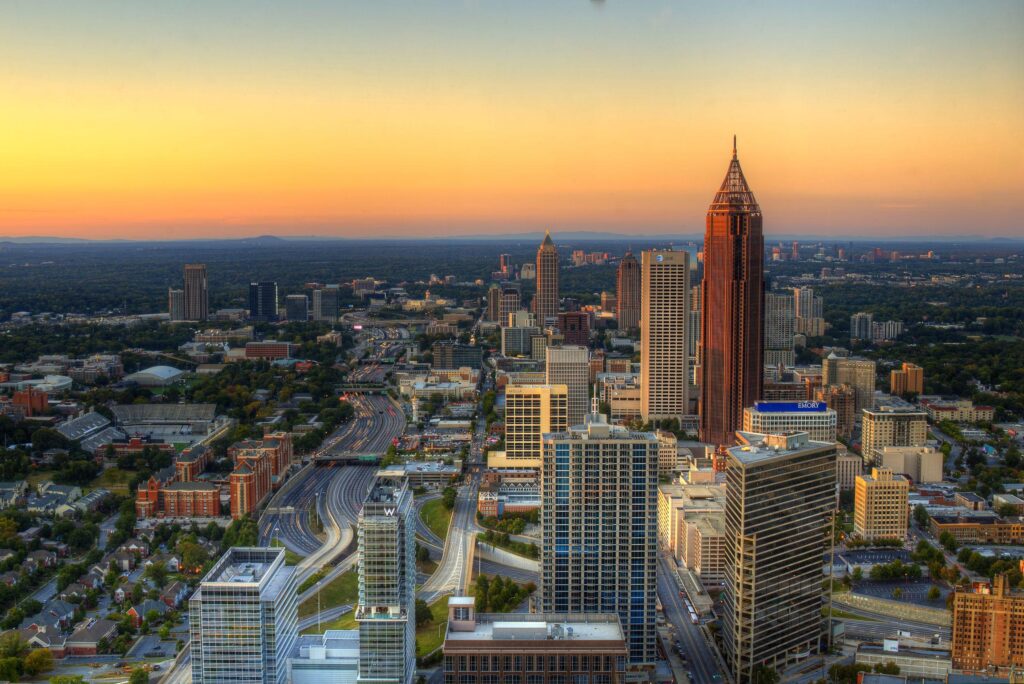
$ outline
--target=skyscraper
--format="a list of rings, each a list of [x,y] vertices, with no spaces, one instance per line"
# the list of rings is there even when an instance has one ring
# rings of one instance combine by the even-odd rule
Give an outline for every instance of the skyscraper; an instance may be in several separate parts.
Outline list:
[[[259,321],[273,321],[277,319],[278,313],[278,287],[276,282],[272,281],[250,282],[249,291],[249,315],[251,319]]]
[[[923,369],[919,366],[913,363],[903,362],[900,370],[895,369],[890,372],[890,389],[891,393],[899,396],[918,395],[923,393]]]
[[[733,156],[726,176],[707,213],[704,246],[704,259],[700,423],[702,440],[716,444],[734,443],[734,432],[742,424],[742,409],[760,398],[763,384],[763,257],[764,252],[761,211],[740,167],[734,140]]]
[[[308,320],[309,316],[309,312],[308,297],[304,294],[297,294],[293,295],[288,295],[285,299],[285,307],[286,317],[289,322],[304,322]]]
[[[355,615],[359,628],[359,671],[357,682],[372,682],[376,684],[411,684],[415,673],[415,523],[412,514],[412,496],[403,470],[380,470],[360,512],[358,522],[359,575],[358,588],[358,604]]]
[[[750,683],[755,666],[763,664],[780,671],[791,662],[818,651],[822,628],[822,559],[827,550],[831,518],[836,503],[836,444],[810,441],[806,432],[792,432],[779,435],[740,433],[745,445],[728,448],[726,520],[726,582],[722,626],[725,659],[737,682]]]
[[[543,434],[566,431],[570,424],[568,420],[568,388],[563,384],[553,385],[509,385],[506,389],[505,434],[505,468],[540,468],[543,451]],[[490,467],[496,467],[489,458]]]
[[[626,330],[637,328],[640,324],[641,312],[641,266],[629,250],[621,261],[617,271],[617,316],[619,329]]]
[[[564,338],[566,344],[584,346],[588,346],[589,342],[590,328],[590,313],[581,311],[568,311],[558,313],[557,325]]]
[[[852,315],[850,321],[850,335],[851,341],[862,340],[872,340],[872,331],[873,315],[868,312],[859,312]]]
[[[169,317],[171,321],[181,321],[186,320],[185,315],[185,306],[184,291],[180,289],[174,289],[172,288],[168,290],[168,307]]]
[[[284,549],[233,547],[226,552],[203,579],[188,603],[191,640],[192,680],[194,684],[217,684],[221,682],[259,682],[269,684],[284,684],[289,681],[288,658],[297,637],[296,575],[294,567],[286,565]]]
[[[548,319],[556,317],[559,309],[559,258],[557,249],[552,240],[548,231],[537,253],[536,262],[536,291],[533,308],[539,323],[542,327],[547,323]]]
[[[688,412],[690,375],[689,370],[689,338],[688,334],[690,297],[689,286],[689,255],[686,251],[651,250],[642,252],[641,323],[641,414],[644,420],[680,418]]]
[[[505,326],[509,324],[509,316],[521,309],[521,294],[518,286],[509,283],[503,285],[501,290],[498,308],[500,325]]]
[[[656,661],[656,602],[658,441],[654,433],[641,433],[608,424],[595,405],[585,425],[545,436],[541,484],[542,498],[541,521],[543,542],[541,556],[542,611],[547,612],[617,613],[621,621],[632,666]]]
[[[337,321],[340,302],[340,288],[336,285],[325,285],[327,286],[317,288],[312,291],[312,309],[311,314],[313,320],[318,321],[333,322]]]
[[[856,397],[855,409],[858,413],[864,409],[873,407],[877,373],[875,361],[861,357],[841,357],[832,351],[822,362],[822,385],[847,384],[854,388]]]
[[[488,289],[486,301],[486,316],[487,320],[497,322],[503,325],[500,315],[500,310],[501,290],[500,286],[496,284],[492,284]]]
[[[512,270],[511,255],[506,253],[504,253],[499,255],[499,270],[507,277],[510,275]]]
[[[186,264],[184,268],[184,315],[186,320],[195,321],[201,321],[208,319],[208,293],[207,270],[205,264]]]
[[[568,426],[581,425],[587,412],[589,379],[589,351],[586,347],[571,345],[557,347],[547,347],[546,352],[546,384],[551,385],[566,385],[568,392],[568,407],[567,415]]]
[[[795,361],[795,351],[794,340],[795,330],[794,299],[792,295],[769,292],[765,296],[765,350],[764,364],[768,366],[793,366]]]

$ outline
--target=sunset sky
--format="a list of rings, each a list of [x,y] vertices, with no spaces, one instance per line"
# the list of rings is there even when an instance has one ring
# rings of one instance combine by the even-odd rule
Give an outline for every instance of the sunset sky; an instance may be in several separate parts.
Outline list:
[[[151,239],[253,235],[426,236],[520,232],[544,228],[642,233],[701,233],[708,203],[725,174],[735,132],[745,173],[764,210],[766,234],[835,236],[1024,235],[1024,2],[661,2],[633,0],[342,2],[11,0],[0,5],[0,236],[38,235]]]

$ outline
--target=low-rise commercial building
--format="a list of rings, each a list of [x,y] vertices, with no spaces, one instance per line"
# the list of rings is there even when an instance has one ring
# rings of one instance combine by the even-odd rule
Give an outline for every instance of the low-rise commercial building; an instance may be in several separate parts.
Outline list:
[[[976,406],[970,399],[945,399],[937,397],[922,397],[919,401],[921,408],[926,411],[930,419],[936,422],[946,420],[959,423],[993,422],[995,410],[993,406],[980,405]]]
[[[543,684],[586,681],[596,684],[617,684],[621,679],[628,653],[619,619],[615,614],[477,614],[473,597],[452,597],[448,605],[448,627],[443,648],[445,680],[465,684],[487,684],[498,681]]]
[[[837,413],[823,401],[759,401],[752,407],[743,408],[743,431],[766,434],[776,434],[788,431],[806,431],[814,441],[836,442],[837,434]]]
[[[875,452],[876,460],[884,467],[888,468],[894,472],[904,474],[916,484],[936,483],[943,481],[943,472],[944,454],[929,446],[910,446],[906,447],[886,446]]]

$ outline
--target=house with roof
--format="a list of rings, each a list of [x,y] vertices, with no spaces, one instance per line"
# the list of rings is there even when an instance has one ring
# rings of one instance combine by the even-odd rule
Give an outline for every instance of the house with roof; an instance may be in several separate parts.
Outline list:
[[[116,602],[123,605],[132,596],[136,583],[130,581],[126,581],[115,589],[113,597]]]
[[[120,550],[110,555],[110,560],[119,572],[129,572],[135,568],[137,560],[137,556],[127,551],[120,551]]]
[[[66,638],[60,631],[44,630],[37,630],[32,628],[18,629],[17,632],[22,641],[30,648],[43,648],[49,650],[54,658],[63,658],[65,653],[65,648]]]
[[[85,597],[90,589],[80,582],[73,582],[60,591],[58,595],[60,599],[67,601],[74,598],[81,599]]]
[[[155,600],[145,600],[131,607],[126,614],[130,617],[134,627],[139,628],[150,613],[154,612],[161,617],[167,616],[171,609],[163,601]]]
[[[181,564],[180,556],[175,553],[163,552],[152,556],[146,559],[142,564],[147,568],[157,563],[163,563],[167,571],[175,573],[180,571]]]
[[[107,619],[90,619],[77,627],[65,642],[64,651],[65,655],[82,656],[93,656],[98,655],[100,642],[108,642],[117,635],[117,623]]]
[[[19,572],[11,570],[0,574],[0,583],[2,583],[9,587],[15,586],[21,579],[21,575]]]
[[[30,552],[26,557],[26,561],[31,561],[35,563],[40,567],[49,568],[57,566],[58,557],[56,552],[42,549]]]
[[[0,509],[4,509],[14,507],[23,504],[28,492],[28,483],[24,480],[15,481],[0,482]]]
[[[125,551],[139,557],[145,557],[149,556],[150,550],[150,546],[148,542],[143,539],[137,537],[133,537],[122,544],[118,549],[118,551]]]
[[[17,553],[10,549],[0,549],[0,564],[6,561],[16,557]]]
[[[178,608],[190,594],[190,590],[188,586],[182,582],[178,581],[174,581],[160,593],[159,599],[172,609]]]

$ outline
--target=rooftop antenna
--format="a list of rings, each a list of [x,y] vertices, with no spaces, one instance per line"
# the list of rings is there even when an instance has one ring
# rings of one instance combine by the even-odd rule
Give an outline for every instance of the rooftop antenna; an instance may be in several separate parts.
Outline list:
[[[733,144],[733,160],[737,159],[737,137],[734,133],[733,139],[734,137]]]

